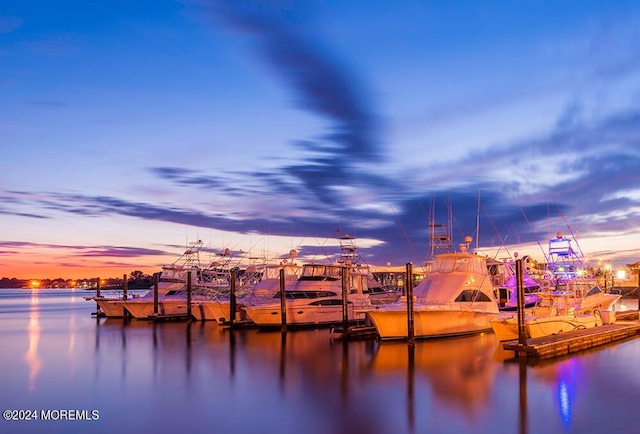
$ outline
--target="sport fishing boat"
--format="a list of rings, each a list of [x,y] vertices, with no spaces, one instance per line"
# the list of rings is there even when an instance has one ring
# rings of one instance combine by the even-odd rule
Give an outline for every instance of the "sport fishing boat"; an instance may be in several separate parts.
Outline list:
[[[373,279],[370,267],[359,263],[359,259],[353,238],[346,235],[340,239],[341,256],[335,263],[329,264],[308,263],[303,265],[300,277],[285,287],[285,317],[287,325],[298,326],[319,326],[337,324],[344,320],[344,304],[342,296],[344,283],[347,290],[346,319],[351,322],[364,319],[364,313],[357,313],[361,309],[372,305],[367,293],[369,282]],[[277,291],[269,303],[248,304],[242,308],[245,317],[260,327],[280,326],[282,322],[282,305],[279,291]],[[345,277],[343,283],[343,272]]]
[[[478,333],[492,330],[490,320],[499,314],[499,310],[487,264],[487,257],[467,252],[471,238],[467,237],[459,252],[436,254],[432,267],[423,280],[414,290],[415,301],[413,306],[414,326],[414,338],[446,337]],[[408,313],[406,296],[397,302],[365,310],[366,317],[375,327],[380,339],[406,339],[408,335]]]
[[[231,262],[231,254],[228,248],[219,255],[223,258],[222,262],[215,261],[207,266],[201,266],[200,254],[203,250],[203,244],[201,240],[191,245],[175,263],[163,266],[159,279],[158,292],[158,311],[155,312],[154,290],[140,298],[113,302],[125,308],[130,315],[137,319],[149,319],[153,314],[166,315],[186,315],[188,311],[188,276],[191,276],[190,284],[191,288],[192,301],[208,299],[215,295],[229,292],[230,284],[230,276],[232,269],[238,271],[239,267]]]
[[[541,281],[540,302],[535,308],[527,310],[525,316],[525,329],[528,338],[547,336],[568,331],[599,326],[603,324],[602,311],[608,312],[621,297],[621,294],[613,294],[604,292],[585,266],[581,253],[573,247],[571,240],[558,231],[555,238],[549,239],[548,262],[545,275]],[[492,327],[500,341],[518,339],[518,329],[517,314],[504,313],[492,320]]]
[[[279,264],[265,264],[256,270],[259,281],[245,291],[237,293],[236,306],[236,317],[243,320],[241,307],[272,302],[275,295],[280,289],[280,271],[283,271],[285,286],[300,278],[302,267],[292,261],[296,254],[294,249],[289,254],[291,259],[285,259]],[[230,292],[225,293],[213,294],[209,297],[200,298],[192,301],[192,315],[197,320],[214,320],[222,323],[231,321],[231,305]]]
[[[567,294],[567,297],[561,297],[558,301],[560,310],[566,309],[561,303],[568,303],[567,309],[572,309],[577,313],[592,313],[596,310],[610,310],[614,304],[621,298],[621,294],[608,293],[601,288],[596,279],[587,268],[582,253],[574,248],[571,239],[564,236],[561,232],[557,232],[556,237],[549,240],[549,260],[545,277],[542,281],[543,292],[562,294]]]
[[[554,293],[542,293],[540,302],[532,309],[527,311],[524,317],[524,327],[527,338],[535,338],[554,335],[564,332],[601,326],[603,323],[600,311],[596,310],[583,313],[578,312],[569,307],[568,299],[571,294],[567,293],[552,292]],[[497,337],[501,341],[514,340],[519,338],[519,333],[517,313],[502,313],[491,321],[491,326]]]

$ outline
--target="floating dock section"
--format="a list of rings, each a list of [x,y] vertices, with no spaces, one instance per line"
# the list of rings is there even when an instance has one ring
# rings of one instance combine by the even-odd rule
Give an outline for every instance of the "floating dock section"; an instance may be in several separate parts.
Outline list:
[[[349,326],[346,328],[343,326],[330,327],[330,338],[333,340],[351,340],[368,339],[377,337],[377,332],[375,327],[371,326]]]
[[[155,322],[162,322],[183,321],[191,321],[192,317],[187,314],[163,314],[158,313],[154,314],[150,314],[147,318]]]
[[[617,323],[604,325],[597,327],[561,333],[556,335],[532,339],[528,339],[525,345],[521,345],[518,341],[511,341],[503,344],[504,349],[510,351],[514,351],[518,358],[546,359],[564,356],[599,346],[626,339],[636,337],[640,332],[640,322],[636,321],[622,321]]]

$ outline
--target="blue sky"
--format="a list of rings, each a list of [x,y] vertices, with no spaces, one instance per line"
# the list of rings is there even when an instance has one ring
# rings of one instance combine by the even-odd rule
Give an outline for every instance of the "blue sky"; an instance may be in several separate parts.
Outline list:
[[[154,273],[160,264],[174,261],[188,243],[202,238],[213,256],[228,247],[238,256],[282,255],[295,247],[302,258],[317,260],[335,252],[337,230],[357,237],[360,250],[371,264],[423,263],[428,247],[427,223],[433,204],[440,222],[452,204],[454,242],[474,233],[480,196],[480,247],[501,257],[519,250],[542,260],[547,238],[560,231],[576,238],[586,255],[621,265],[639,260],[640,168],[640,6],[636,2],[568,1],[401,1],[166,1],[54,2],[9,0],[0,4],[0,144],[4,158],[0,175],[0,276],[44,277],[123,274],[137,268]]]

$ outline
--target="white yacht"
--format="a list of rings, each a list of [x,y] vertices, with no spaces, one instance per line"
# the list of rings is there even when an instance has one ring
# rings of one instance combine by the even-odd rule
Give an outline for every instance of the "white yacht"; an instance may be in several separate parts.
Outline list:
[[[570,293],[553,293],[542,293],[540,302],[533,309],[527,310],[524,319],[524,328],[527,338],[535,338],[554,335],[564,332],[600,326],[604,323],[599,310],[581,313],[569,307],[568,300]],[[516,313],[505,313],[499,315],[491,321],[492,328],[499,341],[515,340],[519,338],[518,318]]]
[[[547,272],[542,280],[541,290],[538,294],[541,298],[539,305],[526,311],[525,320],[525,328],[528,338],[553,335],[561,332],[598,326],[602,324],[602,312],[611,310],[616,302],[621,298],[621,294],[613,294],[604,292],[585,266],[580,253],[573,246],[571,240],[558,231],[555,238],[549,240]],[[492,320],[492,327],[500,340],[518,339],[518,328],[517,315],[504,313]]]
[[[443,337],[478,333],[491,330],[490,320],[497,315],[499,311],[487,265],[487,257],[466,252],[471,239],[467,237],[459,252],[435,254],[435,261],[422,282],[415,288],[413,309],[415,338]],[[377,306],[364,312],[374,326],[381,339],[406,339],[408,335],[408,314],[407,301],[404,296],[399,302],[389,305]]]
[[[280,270],[284,270],[284,284],[287,285],[300,278],[302,267],[294,262],[285,259],[281,264],[267,264],[259,268],[258,273],[260,276],[258,282],[246,291],[237,294],[236,305],[236,319],[242,319],[241,307],[273,302],[274,295],[280,290]],[[230,295],[228,292],[223,294],[213,294],[209,297],[200,298],[192,301],[192,315],[197,320],[214,320],[222,323],[231,321]],[[295,257],[294,251],[290,251],[291,258]]]
[[[312,263],[304,264],[299,278],[285,287],[285,312],[287,325],[300,326],[330,325],[343,322],[343,271],[345,275],[347,321],[351,322],[364,319],[364,314],[359,311],[372,305],[368,290],[373,278],[371,270],[367,265],[360,264],[353,238],[346,235],[340,238],[341,255],[337,262],[332,264],[318,264]],[[242,309],[246,318],[261,327],[278,326],[282,325],[282,308],[279,290],[270,301],[244,305]]]
[[[213,262],[204,268],[201,264],[200,254],[203,250],[203,242],[199,240],[189,247],[177,261],[170,265],[164,265],[159,278],[158,291],[158,311],[154,312],[155,308],[154,291],[152,290],[141,298],[118,301],[114,301],[115,304],[125,308],[131,316],[137,319],[147,319],[155,313],[162,315],[187,315],[187,283],[190,272],[191,278],[192,300],[206,299],[213,294],[228,292],[230,285],[229,278],[230,272],[233,267],[230,261],[230,253],[228,249],[219,255],[225,259],[223,263]]]

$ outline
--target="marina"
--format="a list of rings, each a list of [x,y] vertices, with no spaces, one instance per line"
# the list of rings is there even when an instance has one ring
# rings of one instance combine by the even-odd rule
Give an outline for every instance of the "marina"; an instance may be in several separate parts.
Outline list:
[[[317,433],[338,432],[399,433],[436,432],[552,433],[628,431],[635,420],[635,410],[628,404],[640,395],[640,376],[637,369],[640,341],[634,333],[620,340],[550,359],[518,359],[490,332],[463,337],[418,340],[412,345],[402,341],[384,342],[366,335],[358,339],[332,339],[328,328],[263,331],[255,328],[232,328],[213,321],[156,322],[136,319],[92,317],[95,305],[84,300],[86,290],[0,290],[0,332],[5,349],[0,356],[5,372],[0,378],[0,402],[5,409],[74,409],[99,412],[99,420],[74,421],[0,421],[2,432],[35,433],[46,431],[111,433],[124,423],[133,431],[153,432],[207,431],[214,426],[217,432]],[[637,314],[637,299],[626,299],[621,307],[630,318]],[[602,331],[625,328],[623,324],[603,326]]]
[[[640,202],[639,80],[640,2],[440,2],[181,0],[74,2],[6,0],[0,13],[2,88],[0,131],[4,162],[0,201],[0,408],[0,434],[175,434],[179,433],[270,434],[635,434],[640,390]]]

